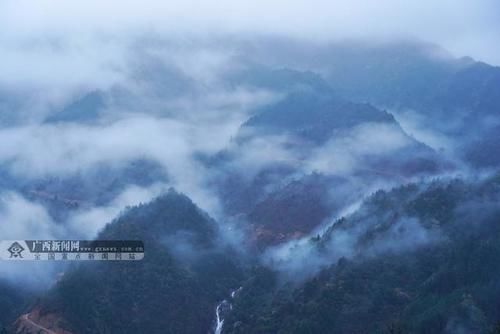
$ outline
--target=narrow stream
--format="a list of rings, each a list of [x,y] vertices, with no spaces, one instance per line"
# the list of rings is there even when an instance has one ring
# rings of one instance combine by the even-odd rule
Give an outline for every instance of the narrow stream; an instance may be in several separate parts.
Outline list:
[[[221,334],[222,332],[224,321],[224,314],[231,310],[232,310],[232,306],[231,301],[235,298],[237,294],[242,288],[242,287],[239,288],[232,291],[231,290],[230,297],[231,297],[229,301],[225,299],[219,303],[216,307],[216,325],[215,329],[214,334]]]

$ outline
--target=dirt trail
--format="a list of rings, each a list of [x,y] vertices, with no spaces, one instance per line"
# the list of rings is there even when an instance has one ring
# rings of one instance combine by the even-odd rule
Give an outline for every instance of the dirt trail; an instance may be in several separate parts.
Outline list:
[[[29,318],[29,313],[21,316],[20,319],[21,321],[39,331],[41,330],[43,334],[57,334],[57,333],[42,326],[36,323]]]

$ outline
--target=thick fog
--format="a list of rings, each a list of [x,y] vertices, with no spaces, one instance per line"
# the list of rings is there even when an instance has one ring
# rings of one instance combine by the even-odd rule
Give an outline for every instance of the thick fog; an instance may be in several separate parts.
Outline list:
[[[343,190],[352,203],[345,203],[344,211],[355,205],[372,190],[393,185],[395,181],[408,180],[397,173],[365,169],[366,156],[375,159],[394,154],[407,155],[417,139],[436,150],[443,148],[456,149],[449,137],[425,129],[411,111],[397,115],[401,125],[367,122],[338,135],[318,147],[309,147],[291,134],[262,136],[257,132],[243,143],[235,140],[241,133],[240,127],[258,108],[283,99],[288,91],[238,81],[246,70],[252,71],[256,60],[281,68],[290,63],[299,64],[298,69],[321,69],[322,62],[304,64],[315,59],[313,54],[299,52],[305,46],[320,49],[332,42],[354,40],[377,45],[403,40],[418,40],[440,45],[448,58],[468,56],[494,64],[500,64],[498,41],[500,26],[500,5],[495,1],[359,1],[195,1],[169,2],[155,1],[7,1],[0,2],[0,120],[0,172],[8,176],[0,191],[0,230],[5,238],[39,238],[92,237],[127,206],[149,201],[171,186],[189,196],[198,205],[219,221],[228,221],[214,185],[223,174],[236,171],[241,179],[248,182],[265,169],[277,165],[292,169],[291,178],[315,172],[348,179],[352,183]],[[57,200],[83,202],[82,206],[58,221],[43,204],[27,195],[38,183],[67,182],[70,186],[75,178],[91,179],[91,171],[105,167],[120,171],[133,162],[152,161],[166,176],[155,181],[120,186],[104,201],[93,193],[84,198],[61,195]],[[48,120],[73,103],[95,92],[105,105],[92,121],[53,122]],[[426,234],[417,221],[410,221],[403,233],[395,227],[385,238],[401,240],[395,247],[403,249],[413,243],[433,242],[438,238]],[[314,270],[342,256],[349,256],[360,233],[350,231],[338,234],[333,258],[319,258]],[[217,165],[208,161],[222,152],[230,155],[230,161]],[[255,58],[247,57],[245,41],[262,41],[254,44]],[[289,266],[311,257],[302,250],[291,256],[297,258]],[[184,242],[174,252],[192,254],[191,244]],[[280,45],[296,45],[289,59],[280,59],[287,50]],[[385,252],[385,242],[372,246],[373,253]],[[240,231],[228,231],[227,236],[239,235]],[[357,178],[362,173],[374,174],[366,178]],[[278,253],[291,251],[286,244]]]
[[[30,49],[43,48],[47,58],[60,49],[74,54],[73,61],[80,64],[87,63],[87,68],[80,67],[80,75],[90,76],[96,64],[89,65],[84,59],[92,56],[104,62],[110,58],[115,58],[111,41],[115,39],[129,39],[145,33],[152,34],[176,34],[193,33],[200,34],[231,33],[235,34],[250,33],[291,35],[308,39],[321,39],[360,37],[379,38],[413,37],[437,43],[459,54],[466,54],[491,62],[500,62],[495,46],[498,37],[499,5],[495,0],[465,1],[442,0],[438,1],[355,0],[277,1],[174,1],[166,2],[149,0],[139,3],[132,1],[75,1],[71,2],[46,0],[34,3],[27,1],[3,1],[0,8],[3,48],[14,48],[29,61]],[[93,49],[84,47],[89,42],[102,47]],[[20,59],[7,57],[6,65]],[[61,68],[71,64],[61,63]]]

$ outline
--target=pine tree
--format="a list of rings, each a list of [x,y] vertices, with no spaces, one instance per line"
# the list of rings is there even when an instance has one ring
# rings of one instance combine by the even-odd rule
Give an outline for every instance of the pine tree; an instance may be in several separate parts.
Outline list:
[[[386,331],[387,334],[403,334],[404,332],[404,331],[401,325],[397,322],[393,322],[387,326]]]
[[[491,334],[500,334],[500,321],[498,321],[491,332]]]

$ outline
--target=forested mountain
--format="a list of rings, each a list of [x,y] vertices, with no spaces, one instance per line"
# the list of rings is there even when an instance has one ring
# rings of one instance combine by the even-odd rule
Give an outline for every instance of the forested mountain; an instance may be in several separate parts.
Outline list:
[[[352,103],[341,99],[331,94],[322,94],[315,91],[311,92],[306,91],[291,94],[281,101],[262,110],[243,124],[243,131],[257,129],[266,134],[280,134],[285,133],[303,138],[319,144],[323,143],[331,137],[335,132],[367,122],[395,123],[394,119],[390,114],[379,110],[367,104]]]
[[[186,197],[172,190],[150,203],[129,209],[104,229],[97,237],[104,240],[143,240],[147,254],[143,261],[132,263],[85,263],[69,269],[45,299],[35,306],[41,316],[40,323],[55,314],[57,320],[49,325],[56,330],[64,329],[76,333],[158,333],[162,332],[173,333],[187,332],[192,333],[205,333],[212,327],[216,303],[227,295],[241,281],[242,273],[235,252],[221,241],[217,233],[218,224],[200,210]]]
[[[476,154],[477,148],[481,147],[483,131],[489,133],[486,147],[487,155],[492,156],[498,149],[498,141],[495,137],[494,127],[498,125],[500,94],[498,87],[500,78],[500,68],[473,59],[469,57],[455,58],[445,50],[436,45],[411,42],[371,43],[344,42],[332,43],[326,46],[309,45],[314,51],[305,52],[296,44],[290,41],[281,41],[279,56],[273,57],[266,53],[262,42],[254,41],[253,46],[258,52],[254,54],[259,60],[273,64],[279,63],[288,64],[321,73],[333,91],[342,96],[355,101],[371,103],[375,106],[388,109],[399,114],[411,111],[421,116],[419,119],[420,125],[452,137],[458,146],[462,157],[479,167],[492,167],[492,160]]]
[[[278,266],[283,272],[258,269],[247,280],[234,304],[234,310],[228,315],[224,333],[457,333],[461,332],[486,333],[493,329],[500,319],[498,299],[500,270],[499,263],[500,230],[498,226],[499,212],[497,204],[500,188],[499,177],[481,182],[473,183],[458,180],[433,182],[429,184],[412,184],[387,191],[380,191],[370,196],[355,213],[334,223],[325,233],[310,239],[307,245],[297,245],[291,256],[306,251],[311,258],[299,257],[279,260]],[[302,260],[302,270],[310,271],[310,278],[298,283],[293,276],[287,276],[288,263]],[[322,258],[324,263],[332,263],[315,273],[314,262]]]
[[[0,330],[9,327],[21,313],[25,309],[36,299],[37,293],[35,293],[29,289],[24,289],[15,285],[10,282],[1,280],[0,283]]]
[[[467,58],[456,58],[437,46],[416,41],[315,43],[276,37],[244,38],[222,37],[206,42],[166,41],[153,38],[137,43],[116,72],[117,82],[75,89],[62,98],[57,94],[29,118],[22,117],[38,105],[37,94],[0,88],[0,139],[9,144],[0,147],[0,232],[2,239],[87,238],[107,240],[143,240],[146,249],[143,261],[71,263],[43,276],[51,288],[24,286],[25,267],[5,267],[0,282],[0,325],[17,334],[51,331],[58,334],[197,333],[423,333],[490,334],[500,321],[500,200],[499,154],[500,68]]]

